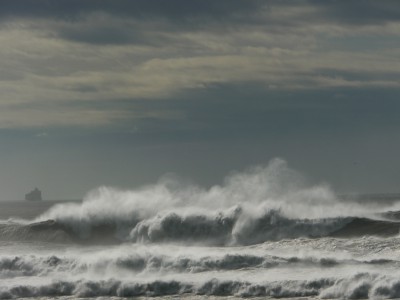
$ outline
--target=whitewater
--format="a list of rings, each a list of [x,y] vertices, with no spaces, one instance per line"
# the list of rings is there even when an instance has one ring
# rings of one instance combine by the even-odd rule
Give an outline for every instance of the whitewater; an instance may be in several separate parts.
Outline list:
[[[59,203],[33,218],[19,218],[10,216],[0,221],[0,299],[34,298],[39,299],[113,298],[150,297],[165,299],[283,298],[320,299],[379,299],[400,298],[400,199],[377,199],[363,200],[337,196],[327,184],[311,184],[299,173],[289,168],[285,160],[275,159],[265,166],[259,166],[230,174],[222,184],[206,189],[170,176],[163,177],[157,183],[133,190],[123,190],[107,187],[101,187],[91,192],[79,203]]]

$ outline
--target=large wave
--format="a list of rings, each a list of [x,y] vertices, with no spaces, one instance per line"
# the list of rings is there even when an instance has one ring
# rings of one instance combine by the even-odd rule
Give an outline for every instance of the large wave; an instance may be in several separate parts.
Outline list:
[[[170,177],[164,177],[157,184],[147,186],[131,191],[121,191],[113,188],[103,187],[90,192],[80,204],[61,204],[55,206],[35,220],[35,222],[54,220],[56,224],[71,236],[84,240],[102,239],[139,242],[198,242],[217,245],[252,244],[270,240],[277,240],[289,238],[325,236],[337,231],[358,218],[371,218],[372,212],[376,213],[376,207],[355,202],[339,200],[326,184],[307,185],[307,181],[298,173],[288,168],[286,162],[277,158],[264,167],[254,167],[242,173],[234,173],[227,177],[222,185],[217,185],[207,189],[192,185],[186,185]],[[381,232],[398,232],[398,225],[393,223],[385,223]],[[378,212],[389,210],[397,210],[394,206],[382,206]],[[384,231],[388,226],[392,229]],[[376,230],[373,234],[380,233]]]
[[[264,167],[254,167],[244,172],[231,174],[223,183],[207,189],[183,183],[170,177],[162,178],[158,183],[130,191],[125,191],[103,187],[89,193],[82,203],[58,204],[34,220],[9,220],[0,222],[0,299],[11,299],[29,297],[46,298],[63,297],[73,299],[80,297],[141,297],[168,296],[192,299],[201,299],[206,296],[261,297],[279,298],[308,297],[350,299],[383,299],[400,297],[399,269],[400,265],[399,246],[400,214],[396,202],[351,201],[347,198],[339,199],[326,184],[311,185],[299,174],[289,168],[283,160],[277,159]]]

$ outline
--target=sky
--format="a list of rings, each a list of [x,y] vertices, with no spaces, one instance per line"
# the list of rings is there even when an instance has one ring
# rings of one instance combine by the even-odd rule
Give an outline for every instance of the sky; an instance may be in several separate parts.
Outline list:
[[[397,0],[367,1],[336,1],[298,0],[292,1],[224,0],[0,0],[0,200],[21,200],[30,189],[38,186],[46,199],[81,199],[89,190],[103,185],[129,189],[153,183],[166,174],[175,174],[184,181],[207,187],[221,183],[226,175],[256,165],[266,165],[273,158],[280,157],[312,182],[329,184],[337,193],[367,193],[400,192],[400,4]]]

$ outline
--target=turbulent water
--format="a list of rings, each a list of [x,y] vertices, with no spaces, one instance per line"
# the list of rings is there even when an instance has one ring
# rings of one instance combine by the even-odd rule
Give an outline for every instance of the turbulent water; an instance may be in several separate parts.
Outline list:
[[[92,192],[80,203],[57,204],[36,217],[20,219],[8,217],[0,221],[0,299],[31,297],[42,298],[64,297],[68,299],[102,297],[185,297],[189,298],[220,297],[322,298],[377,299],[400,298],[400,203],[392,197],[390,202],[383,199],[355,200],[348,197],[338,197],[325,185],[310,186],[299,174],[288,168],[283,160],[274,160],[268,166],[254,168],[242,173],[231,174],[223,184],[207,189],[180,183],[176,179],[165,178],[156,184],[132,191],[122,191],[103,187]]]

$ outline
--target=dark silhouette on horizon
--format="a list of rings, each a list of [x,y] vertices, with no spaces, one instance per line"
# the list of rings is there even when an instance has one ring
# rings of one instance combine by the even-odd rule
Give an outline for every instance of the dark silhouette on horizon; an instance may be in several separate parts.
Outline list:
[[[34,189],[34,190],[30,192],[25,195],[25,200],[30,201],[41,201],[42,199],[42,192],[37,188]]]

